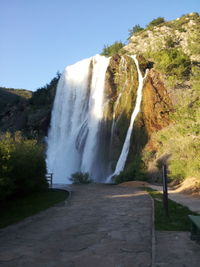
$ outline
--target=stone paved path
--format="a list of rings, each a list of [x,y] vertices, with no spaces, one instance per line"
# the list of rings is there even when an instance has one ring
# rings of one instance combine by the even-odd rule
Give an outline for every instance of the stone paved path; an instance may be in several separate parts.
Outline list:
[[[108,185],[84,185],[80,186],[74,186],[71,200],[67,204],[51,208],[46,211],[23,222],[13,226],[8,227],[0,231],[0,266],[7,267],[16,267],[20,266],[27,267],[95,267],[142,267],[151,266],[152,250],[152,203],[150,198],[145,192],[134,189]]]

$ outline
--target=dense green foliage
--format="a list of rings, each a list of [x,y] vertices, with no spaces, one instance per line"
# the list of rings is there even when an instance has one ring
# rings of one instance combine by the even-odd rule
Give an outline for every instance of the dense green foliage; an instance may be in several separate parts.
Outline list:
[[[159,25],[160,25],[160,24],[165,22],[165,19],[163,17],[159,17],[157,18],[152,20],[147,26],[148,27],[153,27]]]
[[[117,42],[115,42],[111,45],[105,45],[101,54],[102,55],[107,56],[111,56],[115,54],[120,53],[120,52],[125,44],[124,44],[121,42],[115,41]]]
[[[145,188],[153,198],[154,199],[155,211],[155,229],[161,231],[189,231],[190,229],[190,223],[188,217],[188,215],[197,215],[196,213],[189,210],[188,208],[181,205],[169,199],[169,217],[166,217],[164,208],[163,207],[163,203],[162,198],[163,200],[163,195],[157,191],[153,190],[149,188]]]
[[[61,190],[48,190],[44,192],[42,192],[32,193],[28,195],[24,196],[21,196],[17,198],[8,199],[6,202],[0,203],[0,211],[1,217],[0,224],[0,228],[6,227],[7,225],[15,223],[27,217],[35,214],[56,204],[65,200],[68,196],[68,192]]]
[[[73,184],[87,184],[92,183],[92,181],[90,177],[89,178],[89,173],[75,172],[77,173],[72,174],[70,180]]]
[[[16,133],[12,136],[9,132],[5,134],[1,134],[0,139],[0,200],[3,200],[14,195],[28,194],[31,192],[35,192],[43,190],[46,190],[48,186],[46,180],[45,176],[46,172],[46,168],[44,156],[44,150],[42,145],[37,143],[36,140],[28,140],[23,137],[20,133]]]

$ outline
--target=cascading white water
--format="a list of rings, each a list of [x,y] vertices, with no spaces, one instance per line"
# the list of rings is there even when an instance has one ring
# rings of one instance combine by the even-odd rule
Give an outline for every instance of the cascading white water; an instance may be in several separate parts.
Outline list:
[[[131,116],[130,124],[128,129],[121,153],[116,166],[114,173],[107,178],[107,182],[110,182],[112,177],[119,174],[124,168],[128,154],[130,145],[131,136],[135,119],[140,110],[140,107],[142,99],[142,95],[143,81],[145,77],[143,77],[139,67],[138,59],[137,61],[136,55],[131,56],[131,57],[134,61],[136,65],[138,73],[138,87],[137,92],[136,103],[135,107]]]
[[[59,81],[52,114],[51,125],[48,136],[47,161],[47,165],[48,171],[54,173],[54,179],[55,183],[70,183],[69,179],[72,173],[80,171],[83,172],[89,172],[93,179],[98,179],[98,174],[95,167],[97,159],[97,142],[99,127],[103,114],[103,95],[104,91],[105,75],[110,59],[103,56],[97,55],[91,58],[83,60],[66,68]]]

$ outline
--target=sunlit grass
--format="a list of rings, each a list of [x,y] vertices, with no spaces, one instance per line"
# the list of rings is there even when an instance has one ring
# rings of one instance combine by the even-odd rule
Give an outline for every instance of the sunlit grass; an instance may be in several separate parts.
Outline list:
[[[189,231],[190,229],[190,223],[188,218],[188,214],[197,215],[197,213],[191,211],[186,207],[179,204],[169,199],[169,203],[168,201],[169,207],[169,216],[168,218],[165,214],[164,206],[163,208],[162,194],[157,191],[150,188],[146,188],[146,191],[151,195],[154,200],[155,214],[155,228],[156,230],[175,231]]]

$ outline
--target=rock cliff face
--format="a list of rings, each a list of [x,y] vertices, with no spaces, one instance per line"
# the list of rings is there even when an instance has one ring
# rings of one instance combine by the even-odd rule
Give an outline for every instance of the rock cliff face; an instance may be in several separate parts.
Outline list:
[[[172,104],[171,99],[162,81],[161,74],[155,70],[151,69],[148,74],[143,90],[142,113],[143,118],[148,135],[165,127],[170,123],[169,117],[169,113],[172,112],[173,108]]]
[[[104,140],[104,146],[108,149],[105,155],[109,155],[109,159],[112,163],[111,168],[114,168],[121,151],[129,125],[132,112],[134,108],[135,104],[138,82],[136,66],[131,58],[127,56],[114,55],[111,59],[107,74],[105,94],[105,98],[104,121],[102,127],[102,140]],[[137,56],[140,63],[140,68],[144,75],[147,68],[151,68],[149,71],[144,83],[143,90],[143,98],[141,107],[141,111],[137,117],[134,125],[130,150],[127,163],[127,166],[132,163],[136,157],[139,157],[145,145],[147,145],[151,138],[152,133],[161,129],[170,124],[169,114],[173,109],[171,100],[162,80],[162,75],[153,68],[151,62],[146,61],[143,56]],[[112,146],[106,146],[106,140],[108,139]]]

